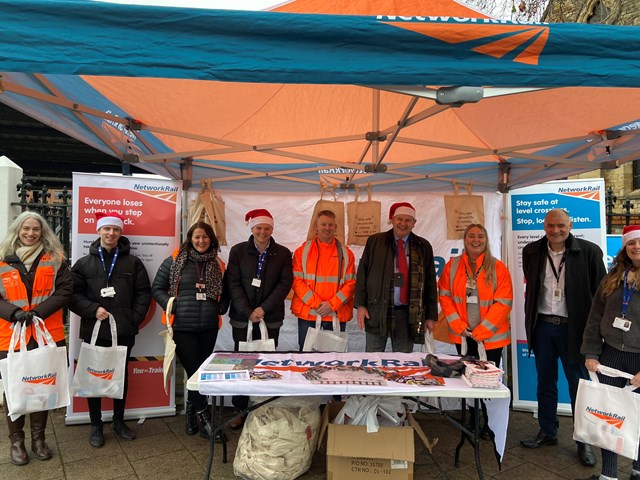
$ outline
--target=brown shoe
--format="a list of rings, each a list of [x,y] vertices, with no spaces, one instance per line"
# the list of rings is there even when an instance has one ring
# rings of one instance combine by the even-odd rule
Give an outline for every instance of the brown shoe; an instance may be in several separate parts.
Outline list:
[[[233,430],[237,430],[243,427],[243,426],[245,419],[244,415],[238,415],[233,418],[227,423],[228,427]]]

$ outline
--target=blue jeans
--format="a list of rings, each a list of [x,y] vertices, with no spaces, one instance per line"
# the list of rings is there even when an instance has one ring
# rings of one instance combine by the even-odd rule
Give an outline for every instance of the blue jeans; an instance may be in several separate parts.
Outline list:
[[[541,432],[552,437],[557,437],[558,369],[558,358],[562,363],[563,369],[568,383],[572,412],[574,411],[578,385],[580,378],[588,379],[588,373],[583,363],[570,363],[568,353],[568,324],[555,325],[538,319],[533,333],[535,349],[535,363],[537,371],[537,380],[538,420]]]
[[[298,318],[298,330],[299,346],[301,353],[303,350],[303,348],[308,329],[315,326],[315,320],[311,321]],[[333,321],[321,321],[321,329],[326,330],[333,331]],[[339,322],[340,327],[340,331],[344,332],[346,329],[346,322]]]

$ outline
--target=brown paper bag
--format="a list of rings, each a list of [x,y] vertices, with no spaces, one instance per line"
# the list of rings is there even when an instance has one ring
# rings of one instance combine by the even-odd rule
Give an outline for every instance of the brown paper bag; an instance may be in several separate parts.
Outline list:
[[[358,191],[356,188],[356,196],[354,201],[347,204],[348,234],[347,239],[347,243],[351,245],[360,245],[364,246],[369,236],[380,232],[381,206],[380,201],[371,201],[371,192],[369,189],[367,201],[358,201]]]
[[[457,240],[463,238],[464,231],[468,225],[476,223],[484,224],[484,216],[483,197],[479,195],[445,195],[444,199],[446,215],[447,229],[447,240]]]
[[[226,225],[225,206],[224,201],[221,196],[217,195],[211,186],[210,181],[204,180],[202,183],[202,189],[191,206],[189,214],[189,227],[198,221],[203,221],[211,225],[220,245],[223,246],[227,245],[226,234]]]
[[[336,216],[336,222],[337,226],[336,237],[340,242],[344,243],[345,235],[345,225],[344,202],[325,200],[321,198],[316,204],[311,218],[307,236],[307,240],[311,240],[317,237],[316,221],[318,212],[325,210],[331,210]]]

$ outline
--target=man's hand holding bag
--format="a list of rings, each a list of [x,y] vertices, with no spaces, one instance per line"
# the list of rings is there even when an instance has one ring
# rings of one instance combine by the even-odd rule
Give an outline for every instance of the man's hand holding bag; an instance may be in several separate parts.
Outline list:
[[[115,318],[110,313],[109,320],[112,339],[112,345],[108,347],[95,346],[101,322],[96,320],[90,343],[82,342],[71,390],[73,396],[80,397],[105,397],[122,399],[124,391],[124,381],[127,351],[127,346],[117,346],[117,332]]]

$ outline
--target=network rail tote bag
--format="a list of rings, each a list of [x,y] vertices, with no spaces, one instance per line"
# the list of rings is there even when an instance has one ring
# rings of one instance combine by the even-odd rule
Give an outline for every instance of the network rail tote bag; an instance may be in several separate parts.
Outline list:
[[[96,322],[92,334],[90,344],[82,342],[76,369],[71,388],[72,395],[78,397],[106,397],[118,399],[122,399],[124,391],[124,380],[126,364],[127,346],[117,346],[117,332],[115,318],[110,313],[109,320],[112,339],[112,347],[103,347],[95,345],[100,327],[101,322]]]
[[[574,440],[600,447],[637,461],[640,435],[640,424],[639,409],[640,395],[632,392],[636,387],[629,385],[623,388],[602,384],[595,373],[590,372],[591,381],[581,379],[579,383],[575,408],[574,429]],[[608,376],[632,379],[633,375],[601,365],[598,372]]]
[[[38,317],[34,317],[33,325],[38,347],[32,350],[26,351],[26,332],[29,327],[25,327],[19,323],[15,323],[14,330],[10,343],[7,358],[0,361],[0,370],[4,383],[8,414],[14,422],[19,416],[29,413],[69,406],[70,400],[68,382],[67,351],[66,347],[58,347],[46,327],[43,320]],[[19,339],[20,351],[16,352],[15,348]]]
[[[321,317],[319,314],[316,319],[315,328],[311,327],[308,329],[303,348],[304,352],[334,352],[343,353],[347,352],[348,341],[347,332],[341,332],[339,322],[335,313],[333,316],[333,330],[321,330]]]
[[[239,342],[239,351],[244,352],[273,352],[276,350],[275,345],[275,339],[268,339],[268,332],[264,320],[260,320],[259,324],[261,339],[257,340],[253,340],[253,322],[248,321],[247,342]]]
[[[158,335],[162,336],[164,341],[163,375],[163,382],[165,393],[168,394],[168,380],[172,377],[174,369],[174,362],[176,345],[173,339],[173,331],[172,326],[174,319],[174,314],[172,314],[175,297],[170,297],[167,304],[166,311],[163,312],[165,323],[167,328],[158,333]]]

